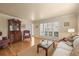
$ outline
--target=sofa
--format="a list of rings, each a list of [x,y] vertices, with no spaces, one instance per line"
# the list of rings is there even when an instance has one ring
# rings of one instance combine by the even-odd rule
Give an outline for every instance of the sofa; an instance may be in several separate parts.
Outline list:
[[[66,56],[70,55],[71,52],[73,48],[72,46],[68,46],[68,45],[64,43],[66,42],[59,42],[58,45],[55,50],[53,54],[53,56]]]
[[[79,55],[79,36],[74,36],[76,37],[70,38],[73,40],[72,44],[68,45],[70,44],[67,44],[67,42],[60,40],[62,41],[59,41],[57,45],[55,50],[54,51],[53,56],[75,56]]]

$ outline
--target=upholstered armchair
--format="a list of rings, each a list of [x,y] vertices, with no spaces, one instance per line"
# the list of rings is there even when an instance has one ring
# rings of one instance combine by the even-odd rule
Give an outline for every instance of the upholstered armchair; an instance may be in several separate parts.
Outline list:
[[[8,46],[9,40],[7,37],[2,37],[2,32],[0,32],[0,48],[3,47],[3,48]]]
[[[28,30],[24,30],[23,33],[23,40],[27,38],[31,38],[30,31]]]

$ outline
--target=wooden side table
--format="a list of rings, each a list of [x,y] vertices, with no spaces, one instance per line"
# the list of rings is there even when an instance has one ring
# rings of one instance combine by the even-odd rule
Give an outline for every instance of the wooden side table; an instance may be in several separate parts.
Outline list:
[[[48,46],[46,47],[40,44],[37,45],[37,53],[39,53],[39,48],[43,48],[45,50],[46,54],[47,57],[48,55],[48,50],[53,43],[53,42]]]

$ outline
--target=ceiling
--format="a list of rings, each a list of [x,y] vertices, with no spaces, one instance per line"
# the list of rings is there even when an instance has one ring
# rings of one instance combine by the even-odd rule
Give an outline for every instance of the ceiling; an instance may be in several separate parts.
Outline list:
[[[52,17],[54,17],[67,14],[74,13],[76,12],[77,8],[77,4],[69,3],[64,4],[66,3],[35,3],[37,4],[33,3],[0,3],[0,13],[1,13],[13,16],[18,17],[22,19],[29,20],[35,20],[46,19]]]

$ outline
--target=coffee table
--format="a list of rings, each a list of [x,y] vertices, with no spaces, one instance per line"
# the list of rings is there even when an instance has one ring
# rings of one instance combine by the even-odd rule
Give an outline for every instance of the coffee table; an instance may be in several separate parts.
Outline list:
[[[46,54],[47,57],[48,55],[48,50],[53,43],[54,41],[47,40],[49,41],[45,44],[39,43],[37,46],[37,53],[39,53],[39,48],[43,48],[45,50]]]

